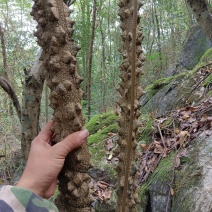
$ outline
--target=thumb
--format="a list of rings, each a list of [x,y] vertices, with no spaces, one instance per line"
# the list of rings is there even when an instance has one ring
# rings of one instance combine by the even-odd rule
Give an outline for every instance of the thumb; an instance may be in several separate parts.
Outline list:
[[[85,141],[89,134],[87,130],[85,128],[84,130],[73,133],[68,136],[63,140],[52,147],[53,148],[55,148],[56,152],[61,156],[65,158],[67,154],[76,148],[81,146]]]

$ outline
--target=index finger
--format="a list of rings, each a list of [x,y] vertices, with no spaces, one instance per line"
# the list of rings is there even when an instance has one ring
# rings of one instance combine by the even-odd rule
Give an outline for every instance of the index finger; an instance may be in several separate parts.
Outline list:
[[[50,129],[52,128],[54,123],[52,119],[51,121],[50,121],[44,126],[40,132],[37,137],[38,137],[46,142],[49,142],[53,134],[52,130]]]

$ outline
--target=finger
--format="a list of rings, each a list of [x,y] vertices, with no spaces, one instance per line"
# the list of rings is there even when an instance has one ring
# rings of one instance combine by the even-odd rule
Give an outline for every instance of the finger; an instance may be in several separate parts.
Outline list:
[[[48,143],[50,143],[52,135],[53,135],[53,133],[51,129],[53,126],[54,122],[52,120],[50,121],[44,126],[40,132],[37,137],[39,137],[39,139]]]
[[[88,136],[89,134],[87,130],[85,129],[86,130],[79,131],[69,135],[63,140],[52,147],[53,148],[54,148],[57,153],[62,157],[65,158],[67,154],[76,148],[81,146],[84,142]]]

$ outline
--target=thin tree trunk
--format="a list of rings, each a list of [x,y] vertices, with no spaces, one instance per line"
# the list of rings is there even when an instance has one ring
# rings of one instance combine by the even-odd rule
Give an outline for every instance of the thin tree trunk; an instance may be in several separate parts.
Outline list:
[[[155,18],[157,31],[157,37],[158,43],[157,41],[159,56],[159,63],[160,61],[159,70],[160,68],[159,72],[161,72],[163,68],[162,60],[162,56],[161,41],[161,37],[160,26],[157,12],[155,3],[153,3],[154,7]],[[158,74],[160,73],[155,73]]]
[[[0,23],[0,32],[1,44],[2,48],[3,64],[3,77],[7,80],[9,80],[8,74],[7,70],[8,72],[7,59],[6,50],[5,39],[4,32],[1,22]]]
[[[45,75],[45,71],[43,65],[41,61],[39,61],[40,56],[38,56],[35,61],[34,65],[33,66],[29,71],[25,70],[25,82],[23,90],[22,112],[21,117],[22,126],[21,127],[22,134],[21,143],[21,148],[24,162],[26,162],[30,148],[31,142],[38,134],[39,130],[39,120],[40,110],[41,100]]]
[[[100,27],[101,31],[102,45],[102,63],[103,75],[102,73],[103,77],[102,75],[103,81],[103,87],[102,91],[103,89],[102,96],[102,106],[103,112],[106,112],[106,106],[105,102],[106,96],[106,86],[107,84],[106,79],[107,81],[106,76],[106,71],[107,73],[106,67],[106,63],[105,48],[105,37],[104,32],[102,26],[102,22]]]
[[[137,210],[136,204],[139,202],[137,181],[138,176],[136,164],[137,157],[137,139],[139,138],[138,127],[138,119],[140,115],[139,106],[139,100],[143,92],[140,86],[140,78],[142,74],[141,68],[143,64],[144,60],[142,53],[141,45],[143,37],[139,27],[140,17],[138,14],[139,8],[137,0],[129,1],[128,2],[120,0],[119,5],[120,9],[119,14],[121,21],[122,36],[123,44],[120,50],[123,57],[123,60],[120,66],[120,76],[121,80],[119,89],[120,97],[118,103],[121,109],[121,113],[118,122],[120,128],[118,134],[119,134],[118,147],[115,153],[119,160],[116,169],[118,178],[117,201],[117,212],[136,212]]]
[[[94,0],[93,3],[93,11],[92,22],[92,26],[90,38],[89,56],[88,61],[88,120],[90,119],[91,113],[91,85],[92,67],[93,50],[94,41],[95,35],[95,31],[96,15],[96,9],[97,11],[96,4],[96,0]]]
[[[18,98],[14,90],[7,80],[3,77],[0,76],[0,85],[3,89],[10,97],[10,98],[12,101],[14,107],[15,107],[18,117],[21,123],[21,109]]]

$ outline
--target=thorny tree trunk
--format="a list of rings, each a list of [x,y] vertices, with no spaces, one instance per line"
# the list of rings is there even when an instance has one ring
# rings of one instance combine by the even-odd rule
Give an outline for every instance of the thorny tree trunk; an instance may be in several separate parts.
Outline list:
[[[122,38],[123,44],[120,50],[123,57],[123,60],[120,66],[120,76],[121,80],[120,87],[118,90],[121,96],[118,102],[121,109],[121,114],[118,123],[120,128],[118,133],[119,137],[118,144],[119,146],[115,153],[119,160],[116,170],[118,177],[118,185],[117,194],[118,198],[117,203],[117,212],[136,212],[136,205],[139,201],[138,197],[137,176],[138,178],[136,162],[138,157],[136,148],[137,146],[137,140],[139,136],[138,129],[139,124],[138,119],[140,115],[139,106],[139,98],[143,95],[143,91],[140,86],[140,77],[142,73],[141,68],[143,64],[144,58],[142,54],[141,44],[143,39],[142,33],[139,29],[140,18],[137,11],[142,5],[141,3],[137,4],[137,0],[120,0],[119,5],[120,9],[119,14],[121,20]]]
[[[212,17],[209,10],[208,5],[206,0],[186,0],[186,2],[189,6],[191,8],[192,12],[196,19],[198,23],[202,29],[205,33],[208,38],[212,41]]]
[[[25,70],[25,84],[23,90],[22,110],[21,119],[22,124],[21,129],[22,133],[21,144],[21,148],[23,157],[23,161],[26,162],[30,148],[31,142],[38,134],[39,130],[39,123],[40,107],[43,88],[44,81],[45,77],[45,71],[43,65],[41,61],[39,61],[40,55],[36,58],[34,65],[33,66],[29,71]]]
[[[93,46],[95,34],[95,30],[96,14],[96,9],[97,11],[96,4],[96,0],[94,0],[93,3],[93,8],[92,25],[90,41],[89,53],[88,64],[88,120],[90,119],[91,111],[91,80],[92,66],[93,50]]]
[[[38,44],[42,46],[43,50],[43,60],[44,66],[47,71],[47,84],[51,91],[50,98],[50,105],[54,110],[54,125],[53,130],[56,135],[55,138],[55,142],[57,142],[69,135],[69,134],[82,129],[84,123],[84,119],[82,115],[82,108],[80,103],[82,98],[83,93],[80,86],[82,79],[76,71],[76,55],[79,49],[73,46],[73,40],[72,38],[74,22],[69,18],[70,10],[61,0],[36,0],[31,14],[38,23],[37,30],[35,34],[38,39]],[[71,211],[76,212],[86,212],[90,211],[90,207],[92,200],[88,184],[90,180],[90,176],[86,173],[91,166],[90,161],[90,156],[87,143],[85,143],[82,147],[70,153],[67,157],[63,168],[59,177],[59,186],[60,194],[56,202],[60,211],[65,212]]]

